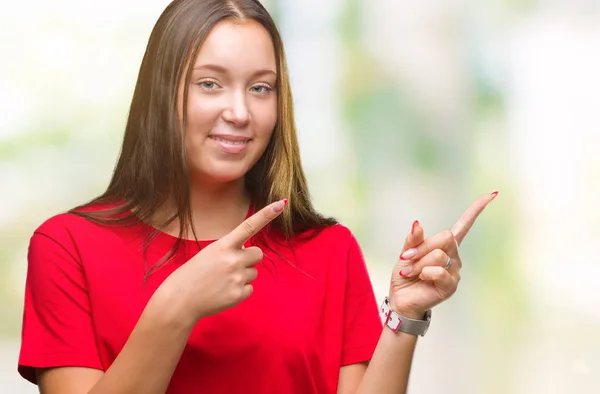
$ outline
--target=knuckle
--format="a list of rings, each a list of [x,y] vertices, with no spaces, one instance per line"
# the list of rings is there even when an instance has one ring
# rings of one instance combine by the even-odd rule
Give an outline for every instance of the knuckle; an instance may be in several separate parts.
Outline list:
[[[263,253],[261,249],[257,246],[253,246],[253,247],[247,249],[248,254],[249,258],[252,263],[256,263],[262,261],[263,257]]]
[[[244,278],[242,274],[238,272],[239,273],[235,273],[232,277],[232,280],[235,286],[238,287],[241,285],[243,285],[245,283]]]
[[[443,250],[439,249],[435,249],[435,250],[431,252],[432,256],[435,260],[435,261],[445,264],[447,260],[447,256],[445,252]]]
[[[450,275],[449,279],[448,283],[449,283],[448,293],[448,297],[452,295],[456,292],[459,279],[458,278],[454,278]]]
[[[442,233],[442,238],[444,242],[445,245],[449,246],[453,244],[454,244],[455,240],[454,239],[454,235],[451,230],[444,230]]]
[[[258,277],[258,270],[256,268],[252,267],[251,269],[250,267],[250,276],[254,279]]]
[[[437,296],[438,302],[441,302],[445,300],[449,297],[448,289],[444,289],[437,292]]]
[[[235,272],[238,268],[240,264],[239,258],[233,254],[229,254],[228,256],[223,259],[223,266],[225,270],[228,274]]]
[[[450,291],[449,296],[451,296],[455,294],[457,290],[457,286],[456,285],[452,287]]]
[[[431,244],[430,246],[431,241],[429,239],[425,239],[421,244],[421,245],[417,247],[420,251],[423,256],[431,252]]]
[[[249,236],[250,235],[254,234],[255,227],[253,223],[251,221],[247,220],[243,222],[242,221],[242,226]]]
[[[238,260],[235,255],[230,254],[225,260],[224,264],[229,272],[231,272],[235,270],[237,268],[238,264]]]
[[[451,297],[455,293],[456,289],[456,287],[454,286],[447,289],[442,292],[439,292],[438,297],[440,301],[442,301],[446,300]]]
[[[243,296],[245,295],[246,298],[250,296],[253,292],[254,289],[252,285],[250,284],[248,284],[245,289],[245,293],[247,294],[242,293],[242,297]]]
[[[232,299],[236,301],[242,298],[243,296],[243,288],[238,286],[231,290],[231,295]]]

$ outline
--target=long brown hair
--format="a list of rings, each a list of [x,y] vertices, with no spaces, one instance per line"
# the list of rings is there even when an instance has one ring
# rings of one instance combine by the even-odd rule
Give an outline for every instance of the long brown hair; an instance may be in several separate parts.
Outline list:
[[[152,31],[140,69],[131,104],[120,155],[109,186],[104,193],[90,202],[70,211],[98,223],[126,225],[133,222],[151,222],[160,208],[168,201],[174,203],[176,209],[174,214],[158,227],[165,226],[177,220],[180,238],[193,226],[190,198],[190,178],[184,145],[188,89],[193,63],[205,39],[216,24],[224,19],[255,20],[264,26],[273,40],[277,65],[278,112],[276,126],[265,152],[255,165],[245,176],[245,184],[255,208],[259,209],[272,202],[285,198],[289,200],[288,207],[283,214],[273,221],[269,228],[289,239],[306,230],[318,230],[336,223],[335,219],[322,217],[314,209],[310,201],[306,179],[301,164],[294,118],[292,97],[282,41],[275,23],[265,8],[257,0],[174,0],[163,12]],[[183,120],[177,118],[177,94],[181,79],[185,78],[183,97]],[[110,208],[93,208],[108,203]]]

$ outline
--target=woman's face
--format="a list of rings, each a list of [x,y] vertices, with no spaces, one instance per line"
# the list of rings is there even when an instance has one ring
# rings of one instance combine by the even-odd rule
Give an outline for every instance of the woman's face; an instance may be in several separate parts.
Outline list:
[[[241,21],[221,21],[213,29],[202,46],[194,63],[188,94],[186,136],[186,151],[193,178],[205,184],[214,184],[240,180],[259,159],[268,145],[277,120],[276,63],[273,43],[267,30],[255,20]],[[180,116],[182,115],[183,89],[181,84],[178,100]]]

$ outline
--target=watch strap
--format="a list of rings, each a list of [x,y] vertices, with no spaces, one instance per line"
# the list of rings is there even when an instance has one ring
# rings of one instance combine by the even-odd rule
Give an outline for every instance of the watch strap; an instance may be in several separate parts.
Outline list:
[[[423,320],[419,320],[411,319],[395,312],[392,310],[389,297],[386,297],[382,303],[379,311],[380,317],[384,325],[386,325],[395,332],[403,332],[408,334],[424,336],[428,330],[431,318],[431,310],[426,311],[425,315]]]

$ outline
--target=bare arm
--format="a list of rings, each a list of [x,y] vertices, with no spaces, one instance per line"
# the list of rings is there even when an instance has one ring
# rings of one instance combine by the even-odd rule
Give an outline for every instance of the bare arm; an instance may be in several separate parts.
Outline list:
[[[166,295],[158,294],[151,299],[121,352],[106,373],[94,369],[75,367],[64,367],[38,371],[39,388],[42,394],[102,394],[107,393],[116,394],[135,393],[164,394],[193,327],[194,321],[177,316],[178,310]]]
[[[373,356],[369,364],[355,364],[341,367],[338,389],[338,394],[386,393],[401,394],[405,393],[407,389],[413,356],[417,338],[416,336],[400,333],[395,333],[391,330],[384,327],[383,331]]]

